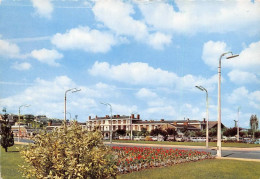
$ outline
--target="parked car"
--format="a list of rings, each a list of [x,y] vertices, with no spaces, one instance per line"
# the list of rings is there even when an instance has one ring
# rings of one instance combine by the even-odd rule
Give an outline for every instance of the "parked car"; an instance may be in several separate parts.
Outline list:
[[[135,136],[134,139],[136,141],[144,141],[145,139],[145,137],[143,136]]]
[[[243,143],[251,143],[252,141],[252,139],[250,138],[244,138],[243,141]]]
[[[158,139],[158,137],[156,136],[150,136],[152,140],[153,141],[157,141]]]
[[[176,141],[179,142],[184,142],[185,140],[181,137],[176,137]]]
[[[259,139],[255,139],[257,140],[253,143],[256,144],[260,144],[260,138]]]

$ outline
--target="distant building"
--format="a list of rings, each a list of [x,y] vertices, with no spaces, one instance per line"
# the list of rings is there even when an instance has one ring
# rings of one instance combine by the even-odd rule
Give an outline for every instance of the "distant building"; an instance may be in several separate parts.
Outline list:
[[[170,128],[174,128],[179,134],[185,128],[186,130],[193,131],[198,131],[206,129],[206,123],[205,118],[203,121],[195,120],[170,120],[172,121],[162,119],[158,121],[152,120],[141,120],[139,115],[138,113],[136,117],[133,113],[131,116],[127,116],[113,115],[112,118],[112,131],[114,132],[119,129],[125,129],[126,131],[130,131],[132,127],[133,132],[134,131],[141,131],[142,128],[146,128],[149,132],[154,129],[159,128],[164,128],[162,129]],[[108,137],[110,133],[111,120],[109,115],[104,116],[106,117],[100,117],[96,116],[95,118],[91,118],[89,115],[89,119],[86,123],[86,128],[88,131],[92,131],[95,129],[99,129],[102,133],[104,137]],[[217,123],[217,121],[210,121],[209,124],[209,129],[213,128],[211,127],[216,127]],[[222,123],[222,127],[224,126]]]

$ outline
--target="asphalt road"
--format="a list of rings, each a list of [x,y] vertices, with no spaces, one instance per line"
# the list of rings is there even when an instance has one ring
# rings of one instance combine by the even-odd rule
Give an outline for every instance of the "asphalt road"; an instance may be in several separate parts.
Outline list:
[[[222,157],[236,158],[253,159],[260,159],[260,147],[258,151],[247,149],[249,148],[242,149],[241,147],[239,150],[235,148],[232,151],[232,147],[227,150],[224,149],[226,148],[222,148]],[[216,153],[217,153],[215,149],[208,149],[196,147],[197,148],[193,148],[182,146],[184,147],[168,146],[166,147],[157,145],[149,146],[149,147],[160,148],[170,149],[173,148],[177,148],[181,150],[196,150],[210,152],[213,154],[211,155],[216,155]],[[31,143],[33,143],[33,141],[28,139],[22,139],[21,137],[20,142]],[[122,144],[113,143],[112,146],[129,146],[129,144]],[[138,144],[138,147],[148,147],[145,145],[141,146],[143,145]],[[17,141],[17,138],[15,138],[15,141]],[[131,145],[134,146],[134,145],[135,144]],[[106,144],[109,145],[111,144]]]

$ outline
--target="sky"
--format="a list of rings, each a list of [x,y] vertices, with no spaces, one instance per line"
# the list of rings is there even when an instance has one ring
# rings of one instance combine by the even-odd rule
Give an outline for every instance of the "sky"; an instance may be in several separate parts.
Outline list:
[[[192,120],[203,120],[206,116],[206,92],[195,88],[196,84],[208,90],[209,102],[209,121],[217,121],[218,79],[218,72],[219,58],[223,53],[231,51],[240,56],[232,59],[226,59],[230,54],[221,58],[221,105],[222,123],[228,127],[234,127],[234,120],[238,119],[241,127],[248,128],[250,116],[254,114],[260,117],[260,0],[199,0],[195,1],[187,0],[134,0],[130,1],[110,0],[0,0],[0,108],[6,107],[8,113],[18,114],[19,106],[26,104],[30,107],[21,107],[21,114],[46,115],[51,118],[63,118],[65,91],[72,88],[82,89],[75,93],[67,92],[67,110],[73,119],[77,115],[79,121],[84,122],[88,120],[88,116],[102,116],[110,114],[109,107],[100,103],[109,103],[112,107],[112,113],[121,115],[140,114],[142,120],[181,120],[188,118]]]

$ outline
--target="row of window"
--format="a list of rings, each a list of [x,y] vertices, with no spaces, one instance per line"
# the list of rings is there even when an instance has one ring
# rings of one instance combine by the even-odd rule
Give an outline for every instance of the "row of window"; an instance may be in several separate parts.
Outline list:
[[[155,125],[157,126],[153,125],[149,126],[150,125],[133,125],[133,130],[138,131],[142,129],[142,128],[146,128],[147,130],[148,131],[158,128],[162,127],[159,125]],[[125,129],[125,131],[127,127],[125,126],[127,125],[121,126],[118,125],[118,126],[113,125],[115,126],[112,126],[113,127],[113,131],[117,130],[118,129]],[[100,129],[102,130],[100,131],[109,130],[109,128],[110,126],[98,126],[99,130]],[[89,126],[86,127],[90,130],[92,130],[96,127],[94,126],[89,125]],[[128,130],[130,130],[130,126],[129,125]]]
[[[93,125],[100,124],[104,124],[108,122],[110,125],[111,123],[111,121],[109,120],[100,120],[98,121],[89,121],[89,123],[90,125],[95,124]],[[113,124],[126,124],[127,122],[127,120],[113,120]]]

